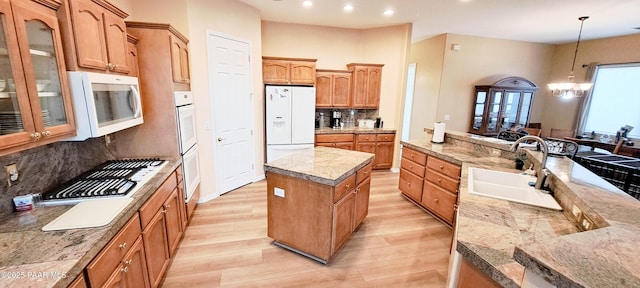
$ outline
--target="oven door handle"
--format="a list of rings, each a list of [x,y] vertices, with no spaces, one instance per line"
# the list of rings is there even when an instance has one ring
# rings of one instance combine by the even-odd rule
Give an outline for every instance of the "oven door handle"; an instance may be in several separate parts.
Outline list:
[[[136,100],[135,107],[134,118],[140,118],[141,114],[141,100],[140,95],[138,91],[134,85],[131,85],[130,88],[135,97],[135,102]]]

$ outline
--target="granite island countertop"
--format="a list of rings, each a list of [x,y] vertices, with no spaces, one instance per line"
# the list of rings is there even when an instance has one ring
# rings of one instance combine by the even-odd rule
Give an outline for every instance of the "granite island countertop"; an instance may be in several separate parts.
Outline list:
[[[525,268],[561,287],[640,287],[640,247],[636,244],[640,239],[640,202],[571,160],[566,158],[549,157],[547,167],[552,173],[551,186],[557,200],[565,208],[562,212],[496,199],[473,195],[468,192],[467,171],[471,167],[517,172],[513,167],[513,161],[499,156],[503,154],[508,157],[510,152],[507,145],[483,141],[482,137],[465,133],[447,132],[446,144],[433,144],[426,140],[401,142],[402,145],[462,165],[457,224],[457,250],[462,256],[504,287],[520,287]],[[575,203],[594,223],[595,230],[581,232],[569,211]],[[538,164],[542,156],[540,152],[528,151]]]
[[[0,246],[0,287],[66,287],[82,273],[84,269],[89,263],[138,210],[166,179],[181,163],[180,159],[165,159],[169,162],[131,197],[135,199],[110,223],[102,227],[43,232],[41,228],[71,208],[73,205],[38,207],[30,211],[14,213],[0,219],[0,238],[3,242]]]
[[[370,128],[352,127],[348,128],[336,129],[327,127],[323,128],[315,128],[315,134],[365,134],[388,133],[396,133],[396,129],[378,128]]]
[[[336,185],[358,170],[364,167],[373,161],[374,154],[356,151],[318,146],[313,149],[298,153],[264,164],[265,171],[282,174],[318,183],[332,186]]]

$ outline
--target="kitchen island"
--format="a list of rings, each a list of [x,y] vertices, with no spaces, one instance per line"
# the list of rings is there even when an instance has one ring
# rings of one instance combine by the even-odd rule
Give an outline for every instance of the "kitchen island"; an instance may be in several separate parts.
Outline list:
[[[368,209],[371,167],[374,155],[369,153],[324,147],[315,147],[314,149],[285,157],[265,164],[267,186],[268,236],[275,240],[274,244],[326,264],[330,259],[347,240],[367,215]]]
[[[465,262],[470,266],[499,287],[522,287],[533,278],[558,287],[640,287],[640,272],[637,255],[640,251],[637,243],[640,238],[640,202],[610,184],[568,158],[549,157],[547,167],[551,172],[550,185],[556,199],[563,208],[562,212],[496,199],[473,195],[468,192],[468,167],[476,167],[518,173],[513,167],[513,153],[509,151],[509,145],[486,141],[484,137],[458,132],[447,132],[444,144],[431,144],[429,139],[401,142],[403,146],[426,154],[462,163],[457,216],[454,225],[454,255],[448,279],[454,288],[464,276],[461,268],[459,277],[456,263]],[[532,163],[539,165],[542,152],[528,151]],[[584,218],[591,223],[586,230],[579,226]]]

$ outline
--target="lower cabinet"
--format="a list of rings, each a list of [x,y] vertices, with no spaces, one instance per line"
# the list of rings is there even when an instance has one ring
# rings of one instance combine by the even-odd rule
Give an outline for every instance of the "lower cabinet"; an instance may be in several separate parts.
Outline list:
[[[473,288],[477,287],[490,288],[498,288],[502,286],[488,276],[477,268],[472,264],[462,257],[461,258],[459,271],[458,277],[458,281],[457,288]]]
[[[373,169],[388,169],[392,167],[393,161],[393,151],[394,147],[395,133],[379,133],[381,134],[371,133],[354,134],[348,133],[337,133],[333,134],[317,134],[315,140],[315,145],[351,150],[353,150],[375,154],[373,165]]]
[[[341,199],[333,205],[333,225],[332,236],[331,255],[335,254],[349,238],[353,231],[354,207],[356,202],[355,197],[355,193],[353,190],[349,192]]]
[[[454,224],[454,217],[457,206],[459,183],[461,168],[459,164],[451,163],[432,155],[428,156],[418,151],[403,146],[399,182],[398,186],[402,193],[413,201],[450,226]]]
[[[177,186],[177,180],[176,173],[172,173],[145,203],[91,262],[86,268],[87,282],[90,287],[128,287],[132,288],[145,287],[158,287],[162,281],[164,275],[184,233],[186,216],[184,198]],[[75,280],[73,284],[79,285],[85,281]]]
[[[88,287],[84,276],[85,275],[81,274],[67,287],[70,288],[86,288]]]
[[[337,133],[339,134],[320,134],[315,136],[315,146],[321,146],[330,147],[349,150],[354,150],[354,134],[343,134]]]

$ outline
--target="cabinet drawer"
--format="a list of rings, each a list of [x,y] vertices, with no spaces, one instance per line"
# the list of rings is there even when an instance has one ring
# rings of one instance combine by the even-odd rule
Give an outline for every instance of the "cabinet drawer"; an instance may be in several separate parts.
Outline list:
[[[439,216],[445,221],[450,224],[452,224],[455,211],[455,208],[457,197],[455,194],[450,193],[443,189],[433,184],[428,181],[424,181],[424,186],[421,203],[426,208],[430,211]]]
[[[409,172],[405,169],[401,169],[399,179],[399,188],[404,194],[408,196],[414,200],[420,202],[422,195],[422,188],[423,182],[422,178],[415,175]]]
[[[442,174],[429,168],[428,168],[426,172],[425,179],[430,182],[452,193],[458,193],[459,185],[459,181],[457,178],[455,179],[445,176]]]
[[[377,142],[393,142],[395,137],[395,134],[377,134],[376,139]]]
[[[172,192],[177,186],[177,179],[175,173],[172,173],[147,201],[140,209],[140,219],[143,230],[147,225],[153,218],[156,213],[161,207]]]
[[[369,164],[357,171],[356,176],[356,180],[358,185],[359,184],[365,180],[365,179],[371,175],[371,171],[372,169],[373,163],[369,163]]]
[[[358,142],[375,142],[376,140],[376,134],[356,134],[357,143]]]
[[[409,171],[417,175],[418,176],[423,177],[425,172],[425,167],[414,162],[406,159],[407,158],[403,158],[401,161],[401,168]]]
[[[92,287],[100,287],[108,280],[111,271],[112,271],[116,268],[133,245],[136,240],[141,234],[140,219],[137,212],[114,237],[87,267],[86,269],[89,282]]]
[[[452,178],[457,179],[459,178],[460,174],[461,167],[459,166],[445,161],[434,157],[429,157],[427,164],[427,168],[432,169]]]
[[[356,173],[354,173],[334,187],[334,203],[341,199],[346,193],[354,189],[355,189],[355,187]]]
[[[325,142],[353,142],[354,140],[354,134],[320,134],[315,136],[316,143]]]
[[[424,166],[427,162],[427,158],[426,154],[418,152],[414,150],[404,147],[402,149],[402,158],[405,158]]]

